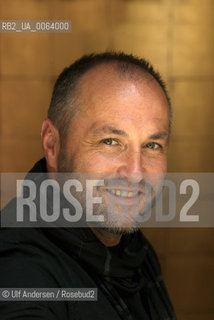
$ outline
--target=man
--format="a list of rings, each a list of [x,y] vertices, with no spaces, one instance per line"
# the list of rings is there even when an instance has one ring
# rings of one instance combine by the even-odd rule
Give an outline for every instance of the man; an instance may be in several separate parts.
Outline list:
[[[2,229],[0,237],[1,247],[0,282],[2,288],[98,288],[98,301],[54,301],[2,302],[0,310],[1,319],[118,319],[176,319],[161,276],[160,267],[154,251],[139,229],[142,225],[139,218],[143,216],[147,210],[145,175],[157,173],[162,176],[166,172],[171,110],[170,103],[163,81],[150,64],[144,60],[121,53],[105,53],[83,57],[61,73],[55,85],[47,119],[42,126],[41,136],[45,159],[40,160],[31,171],[47,173],[49,177],[60,180],[59,173],[68,172],[94,175],[99,174],[104,183],[95,189],[96,195],[101,196],[103,200],[94,214],[105,218],[96,226],[88,224],[88,228],[72,228],[72,224],[62,228]],[[14,208],[10,204],[5,210],[8,215]],[[149,184],[155,195],[155,180]],[[78,197],[84,209],[86,198]],[[108,208],[113,203],[113,210]],[[114,218],[108,220],[109,214]]]

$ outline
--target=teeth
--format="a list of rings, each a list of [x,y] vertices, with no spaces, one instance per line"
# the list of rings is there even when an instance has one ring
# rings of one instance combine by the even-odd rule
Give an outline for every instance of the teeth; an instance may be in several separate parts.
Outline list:
[[[121,191],[117,189],[113,189],[109,190],[109,192],[115,195],[123,197],[130,197],[130,198],[135,196],[139,193],[137,192],[132,192],[128,191],[130,192],[125,191]]]
[[[117,196],[121,196],[121,192],[118,190],[116,190],[116,194]]]
[[[122,191],[121,194],[122,197],[127,197],[129,193],[125,191]]]

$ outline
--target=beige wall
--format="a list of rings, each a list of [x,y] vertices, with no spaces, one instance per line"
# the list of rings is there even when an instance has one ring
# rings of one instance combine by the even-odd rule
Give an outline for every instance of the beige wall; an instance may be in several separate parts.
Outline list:
[[[169,171],[177,172],[184,171],[214,171],[214,110],[213,106],[214,96],[214,61],[213,56],[214,0],[68,0],[6,0],[0,0],[0,19],[72,19],[72,34],[0,34],[0,64],[1,68],[0,83],[0,171],[27,171],[42,154],[40,140],[40,128],[47,111],[55,78],[60,71],[81,55],[92,51],[121,50],[149,58],[162,74],[168,84],[174,110],[174,120],[169,157]],[[214,276],[213,278],[214,262],[213,229],[151,229],[145,231],[157,250],[161,260],[166,281],[180,320],[210,320],[214,318]]]

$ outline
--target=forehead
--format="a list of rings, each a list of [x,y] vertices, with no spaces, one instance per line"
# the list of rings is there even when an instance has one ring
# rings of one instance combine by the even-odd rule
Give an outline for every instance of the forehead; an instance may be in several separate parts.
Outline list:
[[[82,78],[77,88],[76,92],[78,103],[78,111],[68,130],[68,139],[86,139],[93,134],[91,130],[96,130],[103,126],[112,126],[117,129],[126,132],[128,136],[134,137],[137,134],[151,134],[164,131],[168,133],[169,125],[169,116],[167,100],[163,91],[158,82],[151,76],[146,78],[142,77],[133,79],[121,78],[112,66],[106,66],[102,65],[87,72]]]
[[[109,91],[113,93],[115,89],[121,88],[121,86],[128,82],[133,85],[140,84],[145,84],[149,85],[149,83],[153,83],[153,88],[155,83],[157,87],[156,90],[159,89],[165,97],[165,94],[156,79],[152,75],[136,66],[134,66],[124,71],[121,67],[119,68],[116,63],[104,63],[93,68],[84,74],[80,80],[78,85],[79,89],[79,94],[84,95],[88,93],[94,95],[100,91]]]
[[[122,116],[133,117],[137,115],[137,113],[141,114],[146,112],[153,116],[157,116],[168,112],[168,103],[164,91],[156,80],[150,75],[138,71],[138,74],[132,77],[123,77],[118,72],[113,65],[100,65],[89,71],[82,77],[78,87],[78,96],[82,113],[90,115],[93,111],[94,116],[100,116],[112,113],[112,112],[117,116]]]

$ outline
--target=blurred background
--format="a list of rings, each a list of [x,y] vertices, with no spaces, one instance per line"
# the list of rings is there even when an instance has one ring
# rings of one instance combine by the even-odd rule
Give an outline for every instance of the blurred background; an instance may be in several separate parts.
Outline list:
[[[214,59],[213,55],[214,47],[214,0],[208,0],[49,0],[0,0],[0,19],[8,20],[21,19],[25,20],[62,19],[72,20],[72,32],[63,34],[59,33],[38,33],[32,34],[0,33],[0,171],[5,172],[27,172],[42,155],[40,136],[40,127],[46,116],[53,86],[57,76],[65,66],[69,65],[83,54],[108,50],[120,50],[147,58],[160,72],[167,83],[173,106],[174,116],[168,166],[170,172],[214,172]],[[212,229],[158,229],[146,229],[144,232],[155,248],[161,261],[164,277],[179,319],[186,320],[214,320],[214,238]]]

